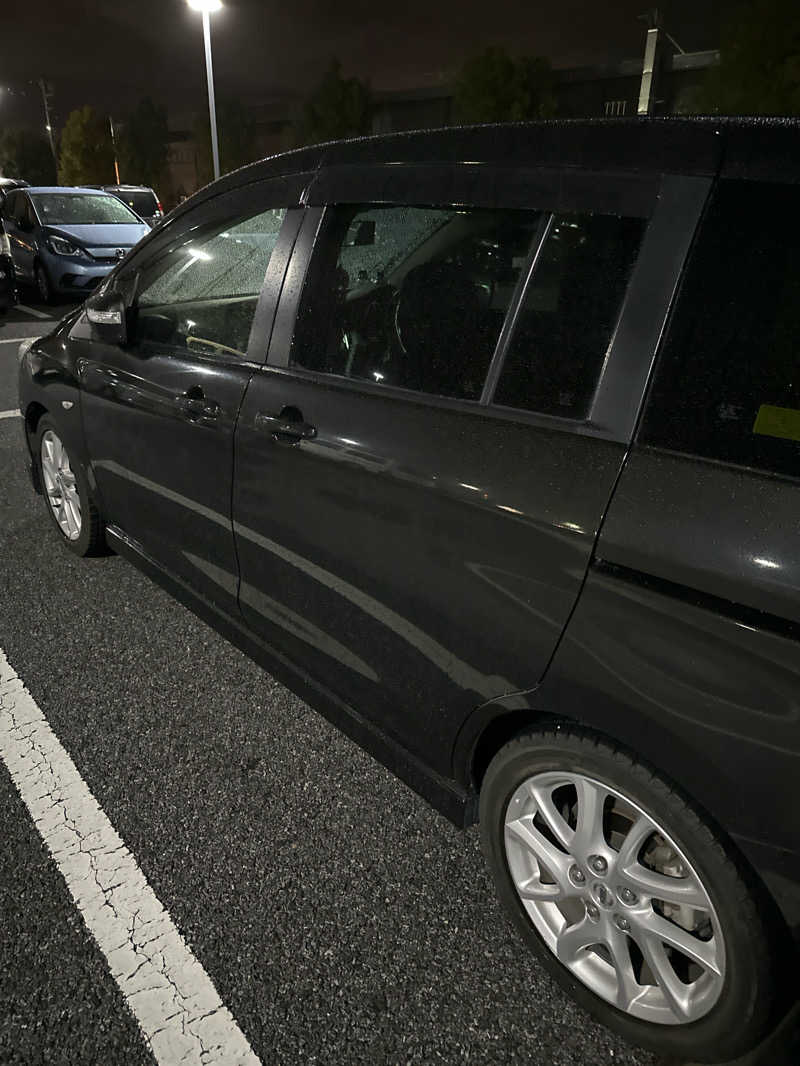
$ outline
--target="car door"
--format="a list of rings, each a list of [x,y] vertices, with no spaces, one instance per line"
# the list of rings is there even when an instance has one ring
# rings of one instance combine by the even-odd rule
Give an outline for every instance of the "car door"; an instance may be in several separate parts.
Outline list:
[[[272,337],[268,364],[254,372],[238,425],[233,510],[241,578],[240,603],[248,624],[342,701],[444,775],[458,727],[472,708],[495,697],[531,687],[542,677],[579,593],[603,515],[623,463],[653,352],[708,182],[537,172],[526,185],[522,174],[409,168],[402,176],[377,167],[374,173],[323,173],[308,197],[312,207],[298,240]]]
[[[10,244],[12,258],[17,276],[32,281],[36,247],[34,237],[34,218],[28,197],[24,192],[16,191],[8,196],[4,217],[5,224]]]
[[[238,577],[230,518],[233,433],[241,401],[256,358],[265,358],[264,325],[274,311],[286,258],[281,249],[291,245],[294,218],[287,208],[303,183],[267,182],[213,198],[182,217],[120,271],[109,284],[125,297],[129,340],[123,347],[102,342],[83,315],[71,332],[71,341],[82,346],[78,359],[83,423],[88,454],[107,520],[151,559],[193,589],[235,613]]]

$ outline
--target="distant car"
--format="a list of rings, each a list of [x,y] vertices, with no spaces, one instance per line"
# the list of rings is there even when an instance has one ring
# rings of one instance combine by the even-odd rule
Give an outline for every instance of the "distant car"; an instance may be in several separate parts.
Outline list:
[[[15,272],[10,253],[10,246],[8,237],[4,230],[2,220],[0,218],[0,315],[5,314],[8,309],[16,303],[17,295]]]
[[[156,192],[151,187],[132,185],[107,185],[101,187],[106,191],[116,196],[147,222],[151,227],[156,225],[165,214]]]
[[[101,190],[64,187],[29,187],[16,189],[6,195],[3,216],[17,279],[35,284],[42,302],[49,302],[56,294],[79,297],[90,292],[149,230],[148,225],[116,197]]]
[[[26,187],[30,184],[23,179],[7,177],[0,177],[0,192],[8,192],[15,188]]]

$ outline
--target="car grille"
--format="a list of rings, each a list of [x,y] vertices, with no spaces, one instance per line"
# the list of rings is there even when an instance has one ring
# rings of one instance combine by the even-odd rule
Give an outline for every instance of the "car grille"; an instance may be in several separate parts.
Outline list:
[[[119,258],[116,254],[116,248],[102,247],[86,248],[88,253],[95,261],[105,264],[113,264],[119,261]],[[125,246],[122,249],[126,255],[130,247]]]

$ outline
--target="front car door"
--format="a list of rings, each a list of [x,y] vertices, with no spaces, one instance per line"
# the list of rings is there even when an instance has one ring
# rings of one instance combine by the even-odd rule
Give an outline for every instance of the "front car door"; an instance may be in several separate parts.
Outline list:
[[[530,186],[537,194],[498,201],[494,190],[508,186],[496,173],[481,179],[449,173],[442,189],[426,188],[432,168],[396,179],[376,167],[371,203],[369,175],[361,174],[354,204],[350,175],[323,174],[308,196],[312,205],[288,275],[306,281],[289,287],[276,319],[268,365],[256,372],[246,394],[238,428],[233,510],[241,577],[241,608],[250,625],[352,707],[442,775],[450,774],[448,755],[458,728],[471,709],[497,696],[529,688],[542,678],[579,593],[604,513],[625,456],[655,346],[705,189],[680,180],[586,175],[563,184],[557,174],[537,173]],[[685,228],[663,212],[652,219],[658,201],[687,201]]]
[[[36,249],[34,238],[34,218],[29,199],[24,192],[18,190],[8,195],[4,212],[4,221],[11,248],[11,253],[17,277],[30,281],[34,278],[34,264]]]
[[[175,577],[235,614],[238,577],[230,518],[233,433],[243,395],[256,361],[265,357],[263,316],[271,317],[282,281],[281,248],[291,247],[293,219],[286,209],[296,195],[285,181],[265,182],[213,198],[180,218],[112,278],[111,286],[126,299],[128,344],[112,345],[97,339],[84,314],[73,328],[70,340],[83,346],[78,363],[86,446],[107,522],[122,536]]]

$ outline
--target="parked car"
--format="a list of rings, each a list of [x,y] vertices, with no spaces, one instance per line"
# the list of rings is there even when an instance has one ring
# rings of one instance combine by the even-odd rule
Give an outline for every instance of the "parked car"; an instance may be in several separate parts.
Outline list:
[[[198,193],[111,273],[93,297],[20,357],[19,392],[33,481],[62,544],[82,556],[109,546],[144,570],[322,712],[460,826],[479,821],[488,863],[512,921],[541,963],[594,1015],[630,1040],[678,1058],[711,1061],[739,1056],[759,1040],[793,994],[800,907],[800,574],[799,157],[797,121],[668,119],[481,127],[378,137],[305,149],[244,168]]]
[[[116,196],[126,204],[152,227],[160,221],[164,214],[160,200],[154,190],[148,186],[126,185],[106,185],[100,187]]]
[[[28,187],[29,183],[22,179],[6,177],[0,177],[0,193],[6,193],[16,188]]]
[[[0,315],[4,315],[17,301],[17,293],[16,280],[13,262],[11,258],[9,240],[3,226],[2,217],[0,217]]]
[[[21,281],[35,284],[41,301],[48,302],[55,296],[78,297],[87,295],[149,230],[148,226],[116,197],[104,192],[85,188],[59,187],[28,187],[7,193],[2,211],[17,277]]]

